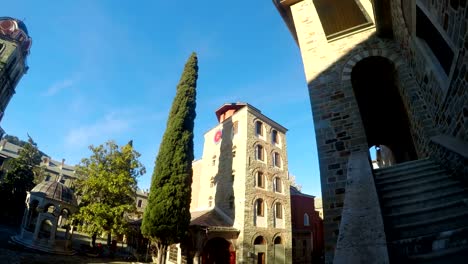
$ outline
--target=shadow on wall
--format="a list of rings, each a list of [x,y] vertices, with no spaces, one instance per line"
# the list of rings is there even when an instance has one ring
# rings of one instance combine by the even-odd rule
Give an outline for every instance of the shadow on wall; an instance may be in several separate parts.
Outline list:
[[[309,82],[308,86],[311,102],[316,133],[323,199],[325,251],[326,259],[333,259],[333,254],[338,236],[344,199],[344,195],[338,195],[338,190],[346,188],[348,160],[351,153],[363,151],[368,152],[370,147],[377,145],[385,145],[389,147],[397,163],[428,156],[428,150],[425,143],[429,138],[428,133],[434,128],[420,120],[422,109],[429,109],[422,97],[417,94],[421,91],[412,70],[408,67],[401,54],[401,48],[392,42],[383,40],[373,34],[363,40]]]
[[[231,117],[223,122],[222,134],[220,143],[220,152],[218,162],[218,172],[214,179],[214,183],[216,187],[215,197],[214,201],[216,207],[229,217],[234,224],[235,216],[235,208],[234,185],[235,172],[233,170],[233,150],[232,137],[233,125]]]

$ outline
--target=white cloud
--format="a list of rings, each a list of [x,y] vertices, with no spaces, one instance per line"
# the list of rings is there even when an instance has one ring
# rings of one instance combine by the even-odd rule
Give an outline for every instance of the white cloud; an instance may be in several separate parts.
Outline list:
[[[86,147],[92,144],[100,144],[105,141],[111,139],[115,139],[131,130],[140,129],[144,129],[140,126],[145,126],[149,124],[156,124],[164,119],[167,113],[161,112],[153,112],[145,111],[145,108],[137,107],[132,108],[124,108],[113,111],[109,111],[103,118],[99,118],[95,122],[78,126],[68,131],[65,137],[65,145],[69,149],[73,149]]]
[[[81,147],[87,146],[97,141],[101,141],[107,139],[129,130],[131,126],[131,119],[121,117],[116,113],[111,113],[106,115],[104,119],[100,120],[95,123],[81,126],[73,129],[68,132],[65,138],[65,142],[67,146],[76,148]]]
[[[72,78],[68,78],[54,83],[45,91],[43,95],[46,96],[52,96],[58,93],[63,90],[68,88],[72,86],[76,83],[76,79]]]

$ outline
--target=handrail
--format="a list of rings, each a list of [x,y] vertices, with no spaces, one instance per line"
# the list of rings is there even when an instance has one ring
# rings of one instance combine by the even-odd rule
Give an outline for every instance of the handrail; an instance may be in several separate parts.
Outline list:
[[[349,263],[371,263],[388,264],[389,260],[385,231],[377,193],[367,152],[355,152],[350,155],[348,163],[346,191],[342,213],[338,239],[334,259],[334,264]]]

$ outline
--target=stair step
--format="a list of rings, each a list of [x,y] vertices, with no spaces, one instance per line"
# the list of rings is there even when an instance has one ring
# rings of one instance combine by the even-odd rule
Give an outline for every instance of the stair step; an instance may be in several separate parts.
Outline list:
[[[415,160],[397,164],[387,167],[382,168],[374,169],[374,172],[378,174],[382,173],[392,173],[404,170],[413,169],[424,166],[432,165],[436,164],[433,161],[428,158],[425,159]]]
[[[422,208],[412,211],[408,211],[394,214],[384,215],[385,219],[389,224],[397,226],[398,225],[416,223],[424,219],[435,219],[441,217],[458,213],[460,211],[464,211],[468,212],[468,208],[466,202],[467,201],[459,200],[445,203],[441,203],[435,206]]]
[[[408,259],[412,261],[412,263],[423,263],[440,264],[444,264],[448,263],[453,264],[466,264],[468,261],[468,246],[461,246],[459,247],[446,249],[444,250],[440,250],[428,253],[409,256]]]
[[[441,168],[438,164],[432,163],[434,164],[429,164],[425,166],[421,166],[414,168],[409,168],[405,170],[401,170],[394,172],[384,172],[374,171],[374,174],[377,181],[382,181],[400,177],[403,176],[411,175],[430,172],[432,171],[441,170]]]
[[[391,236],[394,238],[406,238],[419,236],[456,229],[464,227],[468,227],[468,211],[464,210],[463,211],[454,213],[452,214],[424,220],[407,224],[395,225],[392,232]]]
[[[429,171],[427,170],[423,170],[411,173],[408,173],[400,174],[396,176],[392,174],[385,177],[375,178],[375,181],[378,186],[381,185],[391,184],[408,181],[415,180],[417,179],[426,177],[430,175],[442,174],[446,174],[446,171],[439,168],[436,168]]]
[[[397,191],[398,190],[407,189],[409,190],[414,188],[412,187],[419,187],[421,188],[427,185],[433,185],[437,183],[443,181],[441,182],[451,181],[450,177],[446,174],[442,173],[438,172],[440,173],[432,174],[428,174],[425,178],[423,177],[409,181],[405,181],[397,183],[384,185],[379,187],[377,190],[383,194],[385,193]]]
[[[383,209],[384,213],[388,214],[392,214],[409,211],[416,210],[420,208],[435,206],[441,203],[466,199],[468,196],[462,188],[453,188],[443,191],[435,192],[428,197],[418,197],[414,199],[403,199],[398,201],[396,200],[392,200],[386,203],[383,203]]]
[[[453,181],[449,181],[441,184],[435,185],[434,184],[422,186],[418,186],[414,188],[408,190],[408,189],[401,190],[388,193],[381,196],[384,201],[386,200],[400,198],[413,199],[419,197],[430,197],[433,192],[436,191],[449,188],[458,186],[460,184],[457,182]]]
[[[443,256],[446,261],[448,256],[457,256],[463,255],[463,253],[468,247],[468,227],[456,229],[438,233],[434,233],[429,235],[415,237],[391,241],[388,245],[395,262],[400,263],[445,263],[443,262],[432,262]],[[465,263],[463,262],[450,262],[451,264],[456,263]]]

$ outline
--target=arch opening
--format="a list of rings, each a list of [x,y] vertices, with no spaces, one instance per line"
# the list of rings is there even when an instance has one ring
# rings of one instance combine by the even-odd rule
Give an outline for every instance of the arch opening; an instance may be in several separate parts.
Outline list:
[[[408,115],[401,98],[396,80],[396,70],[393,63],[389,60],[383,57],[372,56],[364,59],[358,62],[353,68],[351,74],[351,80],[353,89],[360,113],[368,143],[368,147],[378,146],[380,150],[383,146],[390,151],[393,159],[391,165],[417,159],[416,153],[410,130]]]
[[[230,254],[231,243],[224,239],[220,237],[216,237],[209,240],[206,244],[203,249],[203,264],[226,263],[231,263],[231,252]]]

